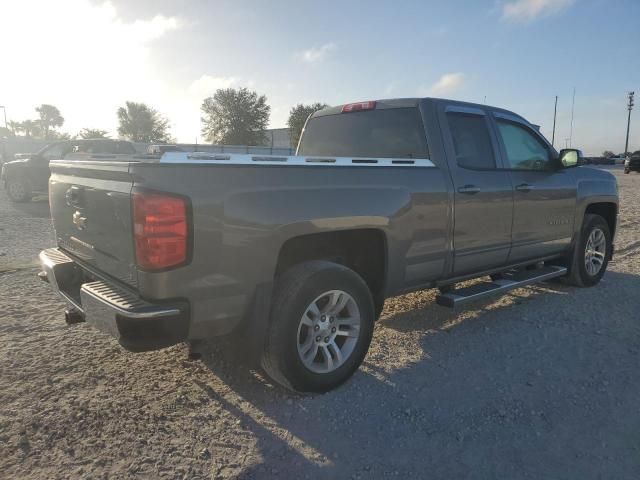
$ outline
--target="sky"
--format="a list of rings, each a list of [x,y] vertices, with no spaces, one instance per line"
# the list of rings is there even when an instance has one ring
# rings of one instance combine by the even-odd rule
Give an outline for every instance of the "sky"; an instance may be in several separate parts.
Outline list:
[[[5,106],[9,121],[36,118],[35,107],[42,103],[57,105],[66,120],[61,130],[73,135],[83,128],[102,128],[116,136],[116,109],[128,100],[147,103],[169,119],[173,138],[183,143],[203,142],[200,132],[201,101],[223,87],[247,87],[267,96],[271,109],[270,128],[285,127],[290,108],[298,103],[324,102],[332,105],[365,100],[400,97],[435,96],[489,104],[513,110],[542,127],[542,132],[551,140],[554,98],[559,95],[555,146],[581,148],[588,154],[599,154],[605,149],[623,152],[627,120],[626,93],[634,89],[640,98],[640,0],[504,0],[396,1],[178,0],[0,0],[0,104]],[[640,101],[632,114],[630,151],[640,149]],[[575,87],[573,131],[571,125],[572,95]]]

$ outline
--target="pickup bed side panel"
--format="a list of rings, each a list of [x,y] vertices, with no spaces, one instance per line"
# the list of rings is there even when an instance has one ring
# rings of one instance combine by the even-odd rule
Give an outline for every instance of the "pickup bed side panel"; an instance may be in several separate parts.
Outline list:
[[[443,173],[439,168],[400,167],[259,166],[183,164],[133,164],[134,187],[177,193],[189,196],[192,203],[194,234],[192,263],[183,267],[162,273],[138,272],[138,289],[144,298],[160,300],[178,296],[188,299],[191,306],[191,339],[227,333],[234,328],[246,313],[258,285],[270,284],[273,280],[281,247],[289,239],[297,236],[330,231],[369,228],[382,230],[386,238],[387,252],[386,296],[392,295],[441,276],[445,265],[448,218],[447,190]]]

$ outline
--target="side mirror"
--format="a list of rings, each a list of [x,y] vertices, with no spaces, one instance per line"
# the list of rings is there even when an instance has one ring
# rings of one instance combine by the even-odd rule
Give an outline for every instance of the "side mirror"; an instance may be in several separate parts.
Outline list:
[[[582,163],[583,156],[581,151],[576,149],[562,149],[559,154],[559,158],[562,168],[570,168],[578,166]]]

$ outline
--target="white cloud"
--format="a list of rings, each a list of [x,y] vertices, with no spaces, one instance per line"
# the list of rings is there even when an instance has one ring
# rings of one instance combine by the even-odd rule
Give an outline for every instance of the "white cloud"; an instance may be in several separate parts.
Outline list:
[[[448,73],[443,75],[439,78],[437,82],[427,89],[429,94],[450,94],[460,89],[464,82],[464,75],[459,72],[455,73]]]
[[[66,0],[60,3],[47,0],[21,0],[2,3],[2,26],[0,30],[0,44],[8,47],[3,49],[2,58],[3,71],[14,73],[0,75],[0,91],[10,119],[19,120],[35,116],[34,107],[41,103],[50,103],[59,107],[66,120],[62,130],[74,134],[84,127],[103,128],[115,133],[116,125],[116,109],[128,100],[149,102],[153,107],[165,114],[163,100],[171,90],[154,67],[150,58],[154,42],[181,28],[185,23],[179,18],[157,14],[127,22],[119,14],[114,5],[108,2],[98,5],[86,0]]]
[[[335,43],[327,43],[318,47],[313,47],[307,50],[297,53],[296,57],[307,63],[312,64],[316,64],[322,61],[335,51],[337,47]]]
[[[507,20],[518,22],[530,22],[540,17],[554,15],[564,10],[572,5],[575,0],[516,0],[505,3],[502,8],[502,17]]]

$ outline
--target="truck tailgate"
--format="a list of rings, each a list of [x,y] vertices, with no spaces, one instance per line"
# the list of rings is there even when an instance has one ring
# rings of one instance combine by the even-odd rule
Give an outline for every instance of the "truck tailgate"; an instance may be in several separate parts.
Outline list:
[[[50,208],[58,245],[88,265],[132,286],[137,285],[131,215],[131,193],[133,182],[128,162],[56,161],[50,163],[52,173],[49,186]]]

